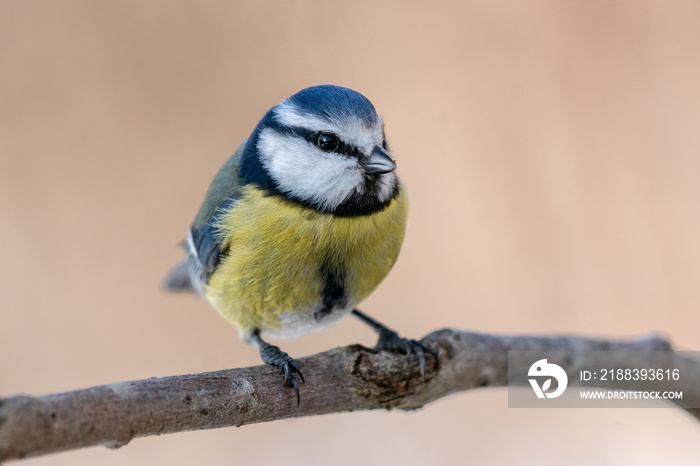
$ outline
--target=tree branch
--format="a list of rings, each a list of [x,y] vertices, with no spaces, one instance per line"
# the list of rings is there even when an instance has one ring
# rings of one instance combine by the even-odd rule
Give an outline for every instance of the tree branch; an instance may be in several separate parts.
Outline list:
[[[517,336],[490,335],[446,329],[431,333],[421,341],[438,354],[438,360],[428,354],[426,377],[423,381],[415,358],[366,348],[356,345],[334,349],[298,360],[307,382],[301,386],[301,403],[298,407],[293,391],[282,386],[279,370],[268,365],[126,382],[69,392],[33,397],[21,395],[0,399],[0,461],[34,456],[99,444],[115,447],[126,445],[132,438],[157,434],[243,425],[281,419],[358,410],[383,409],[415,409],[452,393],[482,387],[507,386],[508,351],[575,351],[576,357],[549,361],[559,364],[569,373],[630,364],[629,353],[612,352],[603,360],[587,351],[672,351],[669,343],[660,337],[646,337],[631,341],[615,341],[568,337]],[[700,363],[676,353],[669,353],[683,369],[683,376],[674,387],[683,390],[684,399],[678,402],[693,416],[700,419],[700,390]],[[622,389],[651,390],[651,384],[616,381],[614,387]],[[641,368],[645,361],[635,361]],[[524,379],[517,384],[528,386]]]

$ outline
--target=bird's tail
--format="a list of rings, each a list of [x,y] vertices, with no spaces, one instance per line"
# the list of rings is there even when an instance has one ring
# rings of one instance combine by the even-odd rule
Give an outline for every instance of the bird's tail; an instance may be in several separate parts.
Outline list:
[[[169,272],[164,281],[164,286],[168,291],[177,292],[186,292],[197,293],[191,282],[189,274],[189,268],[187,260],[182,260]]]

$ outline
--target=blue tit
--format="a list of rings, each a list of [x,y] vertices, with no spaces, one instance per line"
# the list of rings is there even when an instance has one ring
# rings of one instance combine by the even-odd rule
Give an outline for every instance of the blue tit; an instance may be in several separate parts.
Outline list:
[[[298,377],[304,381],[299,365],[286,353],[264,341],[262,337],[288,338],[327,328],[351,312],[379,332],[378,347],[416,355],[423,375],[425,371],[425,348],[421,343],[403,338],[355,308],[386,276],[396,261],[405,236],[408,208],[406,189],[395,173],[396,165],[389,153],[382,120],[369,99],[350,89],[329,84],[305,89],[281,102],[266,113],[251,134],[217,173],[187,234],[185,258],[169,275],[166,286],[171,290],[192,290],[200,294],[227,320],[237,326],[243,339],[257,346],[264,362],[282,368],[285,385],[294,389],[299,403]]]

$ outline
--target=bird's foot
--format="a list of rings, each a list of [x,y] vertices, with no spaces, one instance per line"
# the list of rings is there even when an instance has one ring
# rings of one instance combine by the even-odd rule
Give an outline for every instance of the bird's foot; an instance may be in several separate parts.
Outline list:
[[[402,353],[407,355],[414,354],[418,361],[422,380],[425,380],[426,370],[426,361],[425,354],[428,353],[437,359],[435,352],[427,346],[419,341],[402,337],[392,330],[360,311],[356,309],[352,311],[354,315],[369,325],[377,331],[380,336],[374,349],[385,350]]]
[[[284,372],[284,386],[293,388],[296,394],[298,406],[300,403],[300,394],[298,386],[297,376],[304,384],[304,377],[295,360],[277,346],[271,345],[265,342],[260,337],[257,331],[252,338],[254,342],[259,348],[262,360],[267,364],[279,367]]]
[[[414,354],[418,361],[422,380],[425,379],[426,369],[426,362],[425,353],[433,354],[432,350],[422,343],[416,340],[405,338],[398,335],[395,331],[386,328],[380,331],[378,342],[375,347],[376,349],[393,351],[409,355]]]

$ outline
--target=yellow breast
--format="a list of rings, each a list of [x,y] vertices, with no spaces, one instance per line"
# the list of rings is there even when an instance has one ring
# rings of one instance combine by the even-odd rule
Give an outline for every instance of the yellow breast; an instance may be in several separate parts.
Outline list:
[[[267,196],[261,191],[251,186],[244,188],[242,197],[222,218],[219,229],[227,253],[210,279],[206,291],[207,298],[220,314],[240,328],[244,334],[256,329],[274,331],[292,323],[279,316],[311,311],[323,302],[324,282],[323,270],[330,270],[342,276],[347,312],[368,296],[385,277],[397,259],[404,238],[408,211],[408,201],[403,184],[397,197],[383,210],[368,216],[348,217],[337,217],[295,204],[278,196]]]

